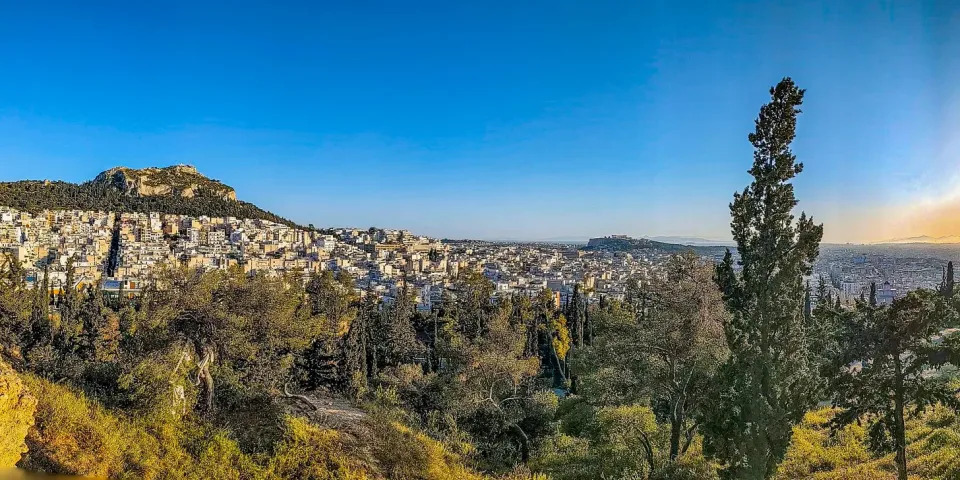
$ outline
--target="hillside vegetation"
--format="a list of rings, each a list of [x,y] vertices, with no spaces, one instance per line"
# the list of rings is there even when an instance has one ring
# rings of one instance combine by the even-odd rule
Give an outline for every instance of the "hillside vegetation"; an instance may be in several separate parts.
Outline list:
[[[435,441],[404,426],[386,419],[371,420],[347,433],[314,425],[302,418],[287,416],[282,418],[279,438],[271,451],[260,454],[246,454],[226,432],[197,421],[165,422],[137,419],[109,411],[80,392],[33,376],[25,376],[26,383],[40,401],[36,413],[36,425],[25,439],[30,452],[18,463],[25,470],[118,479],[323,479],[336,480],[391,479],[479,480],[483,477],[468,470],[457,456],[448,452]]]
[[[331,313],[349,293],[337,283],[315,278],[308,293],[298,278],[249,277],[239,271],[205,273],[181,269],[159,272],[157,285],[137,300],[115,299],[108,303],[96,290],[51,297],[40,289],[27,289],[7,257],[0,273],[0,365],[7,361],[21,372],[15,375],[7,366],[0,376],[0,426],[5,427],[0,452],[7,468],[14,464],[26,471],[124,479],[348,479],[468,480],[485,478],[470,465],[468,443],[433,438],[425,433],[426,425],[403,409],[394,389],[382,387],[353,398],[364,414],[332,419],[329,408],[321,412],[319,398],[289,393],[325,382],[327,350],[340,349],[345,335]],[[397,364],[389,360],[377,365],[383,368]]]
[[[868,432],[864,425],[852,424],[834,433],[829,422],[839,413],[834,409],[827,408],[810,412],[805,415],[803,422],[794,428],[792,444],[776,476],[777,480],[798,480],[803,479],[826,480],[883,480],[894,478],[897,472],[894,454],[877,455],[870,451]],[[906,434],[910,445],[908,450],[910,478],[921,479],[951,479],[960,478],[960,419],[954,411],[941,406],[923,414],[908,418]]]
[[[27,450],[25,439],[29,430],[34,424],[35,420],[34,416],[37,400],[20,379],[14,370],[4,362],[0,361],[0,433],[0,470],[11,468],[17,464],[21,457]]]
[[[24,181],[0,183],[0,205],[34,213],[46,210],[73,209],[81,210],[146,213],[154,212],[195,216],[228,217],[261,219],[296,227],[293,222],[249,203],[235,200],[232,188],[197,174],[191,174],[172,169],[185,167],[171,167],[167,169],[149,169],[145,170],[115,169],[100,174],[96,180],[78,185],[60,181]],[[145,174],[148,170],[154,173]]]
[[[644,238],[632,238],[619,236],[609,237],[591,238],[583,249],[589,251],[604,251],[609,252],[636,253],[646,251],[655,251],[674,254],[692,250],[701,255],[713,257],[722,256],[727,248],[720,246],[692,246],[661,242]]]

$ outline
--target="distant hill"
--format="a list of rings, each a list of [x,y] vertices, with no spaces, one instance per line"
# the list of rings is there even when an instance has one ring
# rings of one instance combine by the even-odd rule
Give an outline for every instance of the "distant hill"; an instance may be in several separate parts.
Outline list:
[[[696,246],[661,242],[645,238],[634,238],[623,236],[613,236],[609,237],[591,238],[584,250],[593,251],[629,252],[648,251],[656,251],[666,253],[678,253],[691,250],[701,255],[715,257],[722,256],[728,247],[724,246]]]
[[[660,242],[692,246],[717,246],[732,247],[737,245],[733,240],[720,240],[706,239],[698,237],[672,236],[654,236],[649,239]]]
[[[295,223],[250,203],[236,200],[234,189],[218,181],[207,178],[190,166],[178,165],[164,168],[133,169],[122,167],[114,168],[101,173],[93,180],[79,185],[60,181],[32,181],[0,182],[0,205],[36,213],[43,210],[68,209],[143,213],[154,212],[195,216],[228,217],[261,219],[296,227]]]
[[[875,242],[875,244],[914,244],[918,243],[941,244],[960,244],[960,235],[955,235],[936,237],[924,235],[922,236],[908,237],[904,238],[892,239],[879,242]]]

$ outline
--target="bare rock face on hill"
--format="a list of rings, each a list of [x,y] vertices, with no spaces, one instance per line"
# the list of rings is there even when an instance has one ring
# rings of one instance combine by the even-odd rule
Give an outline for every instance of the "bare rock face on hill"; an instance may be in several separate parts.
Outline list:
[[[14,370],[7,364],[0,362],[0,470],[14,467],[21,457],[27,450],[24,440],[29,428],[33,426],[37,400],[31,395]]]
[[[118,189],[125,194],[133,196],[177,196],[191,198],[198,196],[209,196],[216,197],[226,200],[236,200],[236,195],[233,188],[218,181],[210,179],[199,173],[195,167],[187,165],[177,165],[163,168],[156,168],[134,169],[123,167],[112,168],[99,174],[91,183]]]

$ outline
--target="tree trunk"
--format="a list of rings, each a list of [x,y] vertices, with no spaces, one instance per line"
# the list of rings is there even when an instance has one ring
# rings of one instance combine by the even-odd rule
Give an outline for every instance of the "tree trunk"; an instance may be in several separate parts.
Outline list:
[[[529,439],[527,435],[520,426],[514,423],[515,424],[511,424],[510,428],[516,435],[518,439],[520,444],[521,456],[522,463],[526,464],[529,459]]]
[[[648,466],[649,470],[646,476],[648,478],[652,477],[655,471],[655,465],[653,449],[652,444],[648,436],[644,433],[640,431],[641,439],[641,444],[644,450],[644,454],[647,461]]]
[[[566,382],[566,376],[564,370],[564,365],[559,356],[553,344],[552,337],[548,338],[548,340],[550,343],[550,351],[555,362],[555,376],[559,374],[559,379],[564,385]]]
[[[198,366],[197,383],[203,385],[204,403],[204,413],[209,413],[213,411],[215,398],[214,395],[214,381],[209,367],[214,360],[213,348],[205,345],[201,349],[202,359]]]
[[[695,421],[690,427],[686,429],[685,435],[685,439],[682,447],[679,454],[684,454],[687,452],[693,441],[694,437],[697,428],[697,424]]]
[[[898,480],[908,480],[907,470],[904,412],[904,393],[902,369],[900,358],[898,354],[894,354],[895,376],[895,420],[896,424],[895,428],[894,437],[896,452],[895,462],[897,467],[897,476]]]
[[[683,422],[679,415],[671,415],[671,423],[670,442],[669,457],[671,462],[675,461],[679,455],[680,449],[681,436],[683,429]]]

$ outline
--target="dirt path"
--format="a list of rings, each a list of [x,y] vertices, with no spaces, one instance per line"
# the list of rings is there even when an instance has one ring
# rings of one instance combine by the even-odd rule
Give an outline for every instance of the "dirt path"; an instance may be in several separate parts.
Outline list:
[[[316,424],[337,429],[341,429],[359,425],[367,417],[367,413],[360,409],[353,406],[348,400],[317,391],[300,394],[295,394],[285,391],[291,410],[295,413],[306,417]]]

